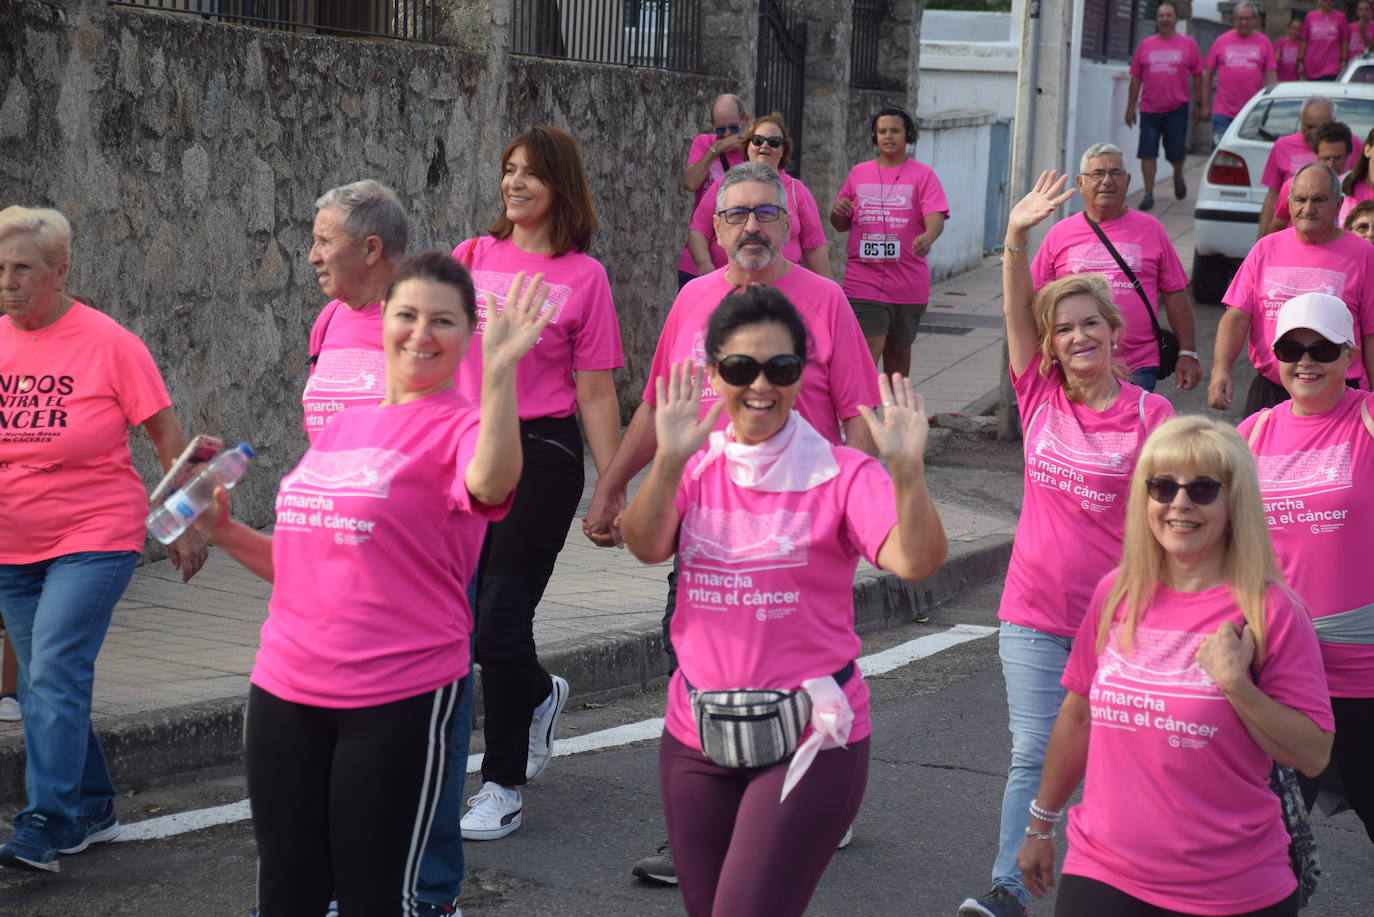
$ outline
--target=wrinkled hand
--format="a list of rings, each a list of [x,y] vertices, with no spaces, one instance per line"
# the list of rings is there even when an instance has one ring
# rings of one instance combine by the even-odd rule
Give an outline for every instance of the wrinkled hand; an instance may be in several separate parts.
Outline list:
[[[1023,887],[1037,899],[1043,898],[1049,889],[1054,886],[1054,874],[1055,854],[1054,841],[1046,839],[1034,839],[1028,837],[1024,841],[1017,857],[1017,863],[1021,871]]]
[[[832,208],[832,217],[838,217],[843,220],[851,220],[855,204],[852,200],[845,198],[837,198]]]
[[[700,411],[701,391],[701,372],[691,360],[686,360],[672,366],[667,380],[660,376],[655,379],[655,389],[658,403],[654,415],[658,454],[684,462],[701,448],[724,407],[724,400],[717,401],[703,418]]]
[[[1008,234],[1013,231],[1026,232],[1049,216],[1076,193],[1076,187],[1063,190],[1068,180],[1068,174],[1062,175],[1052,169],[1041,173],[1033,189],[1019,202],[1013,207],[1008,220]]]
[[[182,573],[183,582],[188,582],[202,568],[208,557],[208,543],[205,535],[193,525],[168,546],[169,558],[174,568]]]
[[[889,466],[918,467],[923,465],[925,448],[929,433],[929,421],[924,411],[923,397],[912,391],[910,380],[897,373],[892,374],[890,382],[887,374],[879,373],[879,389],[883,404],[883,415],[880,420],[873,408],[861,405],[859,411],[867,425],[881,457]]]
[[[914,256],[919,257],[924,257],[930,252],[933,242],[924,232],[913,239],[911,245],[911,251]]]
[[[746,144],[750,131],[742,125],[740,131],[733,134],[728,133],[716,140],[714,144],[717,151],[716,155],[725,154],[738,150]]]
[[[1201,366],[1199,360],[1189,356],[1180,356],[1175,367],[1175,384],[1179,390],[1189,390],[1197,386],[1201,377]]]
[[[549,291],[540,273],[529,279],[522,270],[513,279],[503,307],[498,310],[493,295],[485,292],[486,312],[486,325],[482,340],[482,351],[484,367],[512,368],[529,350],[558,311],[556,307],[544,308]]]
[[[1229,692],[1249,681],[1249,669],[1254,659],[1256,644],[1253,633],[1247,625],[1237,628],[1233,622],[1223,621],[1216,631],[1205,638],[1196,652],[1196,661],[1223,692]]]
[[[610,487],[604,488],[598,482],[590,502],[588,512],[582,519],[583,534],[597,547],[624,547],[623,539],[619,530],[619,518],[625,507],[626,499],[625,492],[609,493]]]
[[[1233,381],[1229,372],[1225,372],[1214,370],[1208,389],[1208,402],[1210,407],[1220,410],[1224,410],[1230,407],[1233,399]]]

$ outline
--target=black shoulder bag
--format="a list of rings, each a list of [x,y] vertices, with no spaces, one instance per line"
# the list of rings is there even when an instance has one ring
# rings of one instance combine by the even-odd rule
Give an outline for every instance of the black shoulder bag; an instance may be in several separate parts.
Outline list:
[[[1088,217],[1085,211],[1084,219],[1104,245],[1143,302],[1151,321],[1158,347],[1159,355],[1158,380],[1166,379],[1174,373],[1179,356],[1180,343],[1176,333],[1162,327],[1158,322],[1154,305],[1145,294],[1141,285],[1130,268],[1097,223]]]

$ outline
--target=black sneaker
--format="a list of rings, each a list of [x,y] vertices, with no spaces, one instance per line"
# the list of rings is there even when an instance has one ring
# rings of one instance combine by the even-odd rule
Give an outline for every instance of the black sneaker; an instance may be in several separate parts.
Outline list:
[[[1176,200],[1183,200],[1187,194],[1187,186],[1184,178],[1180,177],[1173,180],[1173,187]]]
[[[957,912],[957,917],[1027,917],[1027,910],[1015,893],[1003,885],[998,885],[979,898],[966,899]]]
[[[1151,210],[1154,206],[1154,199],[1152,193],[1147,190],[1143,195],[1137,209],[1142,212]]]
[[[636,862],[632,870],[632,874],[643,882],[654,884],[677,885],[678,879],[675,870],[669,843],[665,842],[658,849],[656,854],[641,859]]]

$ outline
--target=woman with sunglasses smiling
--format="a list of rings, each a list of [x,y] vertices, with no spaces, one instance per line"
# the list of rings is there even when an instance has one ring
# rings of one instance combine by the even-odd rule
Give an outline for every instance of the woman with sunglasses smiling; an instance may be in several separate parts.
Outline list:
[[[677,553],[680,573],[671,637],[680,664],[670,683],[667,719],[660,747],[660,779],[666,821],[685,907],[689,915],[800,915],[861,802],[867,779],[870,724],[867,687],[854,662],[862,646],[854,631],[852,581],[859,556],[907,580],[932,575],[946,556],[946,539],[924,479],[923,453],[929,427],[921,400],[902,376],[880,379],[884,416],[860,409],[892,476],[864,452],[828,442],[794,410],[808,350],[808,329],[780,290],[752,285],[726,297],[712,314],[706,332],[707,373],[721,400],[701,414],[701,380],[687,360],[657,378],[656,451],[653,466],[622,521],[625,544],[644,563],[658,563]],[[799,703],[817,731],[799,714],[781,752],[754,755],[749,733],[732,733],[740,746],[732,758],[712,743],[718,722],[706,704],[747,689],[787,708]],[[724,431],[710,432],[723,408],[731,421]]]
[[[1053,883],[1055,824],[1081,780],[1083,800],[1069,815],[1067,852],[1056,902],[1057,917],[1156,917],[1160,915],[1232,915],[1236,917],[1296,917],[1298,888],[1288,853],[1290,838],[1269,778],[1273,760],[1311,775],[1325,767],[1331,748],[1333,723],[1315,639],[1301,600],[1285,583],[1267,535],[1256,468],[1242,438],[1230,426],[1198,416],[1171,419],[1149,435],[1132,476],[1121,565],[1098,583],[1062,678],[1065,696],[1047,752],[1043,777],[1031,806],[1019,861],[1026,888],[1040,898]]]
[[[787,260],[803,266],[828,279],[832,278],[825,233],[815,199],[803,183],[784,171],[790,161],[794,146],[778,111],[755,120],[746,148],[746,161],[767,165],[779,173],[786,193],[786,210],[791,220],[791,231],[781,253]],[[726,253],[717,243],[714,223],[716,194],[708,193],[702,197],[693,216],[688,235],[688,247],[697,266],[698,276],[707,274],[727,263]]]
[[[1315,623],[1337,728],[1332,770],[1343,778],[1345,797],[1374,841],[1374,579],[1367,572],[1374,548],[1374,394],[1350,388],[1346,371],[1356,356],[1357,338],[1351,313],[1342,300],[1322,293],[1305,293],[1284,303],[1277,316],[1273,349],[1290,400],[1249,417],[1239,426],[1256,456],[1266,518],[1280,564],[1291,585],[1305,601]],[[1318,785],[1308,782],[1303,787],[1310,806]],[[1339,791],[1338,780],[1318,780],[1324,789],[1329,782]]]

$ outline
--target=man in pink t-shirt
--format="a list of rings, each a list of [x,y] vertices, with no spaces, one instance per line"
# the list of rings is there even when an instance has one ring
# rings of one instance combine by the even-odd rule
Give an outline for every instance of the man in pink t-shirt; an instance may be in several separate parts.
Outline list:
[[[1177,34],[1178,15],[1173,0],[1161,0],[1156,11],[1157,33],[1143,40],[1132,57],[1125,124],[1134,127],[1138,102],[1140,113],[1140,135],[1137,155],[1141,162],[1145,193],[1139,208],[1146,211],[1152,208],[1159,147],[1162,137],[1166,158],[1173,167],[1173,187],[1176,200],[1182,200],[1187,192],[1183,171],[1187,143],[1189,102],[1192,95],[1203,101],[1201,56],[1196,41],[1190,36]],[[1200,120],[1202,110],[1201,106],[1194,111],[1194,121]]]
[[[1349,33],[1349,26],[1344,13],[1333,10],[1334,0],[1318,0],[1318,7],[1306,14],[1299,34],[1300,50],[1298,65],[1298,79],[1334,81],[1346,59]]]
[[[1327,166],[1340,176],[1344,172],[1353,148],[1353,138],[1348,126],[1342,122],[1334,121],[1321,126],[1317,132],[1315,161]],[[1291,175],[1280,188],[1273,215],[1265,234],[1287,229],[1291,224],[1291,215],[1288,205],[1292,180]],[[1344,216],[1345,206],[1337,218],[1338,222]]]
[[[688,153],[688,163],[683,171],[682,182],[684,188],[694,193],[693,214],[707,190],[717,183],[727,169],[744,161],[750,117],[741,98],[732,94],[722,94],[714,100],[711,111],[712,132],[697,135],[693,140]],[[678,289],[697,276],[695,262],[684,241],[678,268]]]
[[[1296,81],[1298,77],[1298,63],[1301,47],[1299,39],[1302,23],[1300,19],[1292,19],[1289,23],[1284,37],[1279,38],[1275,43],[1275,50],[1277,69],[1277,76],[1279,81]]]
[[[1295,174],[1299,168],[1313,161],[1316,156],[1317,133],[1321,126],[1333,120],[1334,109],[1330,100],[1321,96],[1312,96],[1306,100],[1300,112],[1299,132],[1279,138],[1270,150],[1262,175],[1262,182],[1268,189],[1261,208],[1258,237],[1267,233],[1284,182]]]
[[[1293,228],[1262,237],[1246,257],[1222,300],[1227,307],[1218,326],[1208,399],[1213,409],[1228,409],[1234,396],[1231,367],[1248,337],[1248,356],[1257,373],[1246,397],[1246,416],[1288,400],[1271,348],[1276,318],[1282,304],[1300,293],[1322,292],[1341,298],[1351,310],[1357,331],[1362,337],[1362,365],[1352,362],[1347,379],[1365,389],[1374,372],[1374,247],[1334,223],[1341,199],[1337,177],[1328,167],[1314,163],[1303,167],[1293,181],[1289,204],[1293,215]]]
[[[1206,117],[1210,106],[1214,142],[1227,128],[1241,108],[1255,93],[1277,83],[1277,66],[1272,44],[1267,36],[1256,30],[1258,17],[1251,3],[1245,2],[1236,5],[1232,15],[1233,29],[1221,35],[1214,41],[1205,58],[1200,105],[1202,116]],[[1209,104],[1214,77],[1216,85],[1214,101]]]

